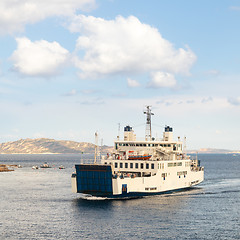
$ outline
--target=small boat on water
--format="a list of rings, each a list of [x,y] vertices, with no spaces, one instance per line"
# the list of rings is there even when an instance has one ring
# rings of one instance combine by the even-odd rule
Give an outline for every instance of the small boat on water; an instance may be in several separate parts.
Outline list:
[[[0,164],[0,172],[5,172],[14,171],[14,169],[8,167],[12,167],[10,165],[2,164]]]
[[[34,166],[31,168],[35,170],[39,168],[38,166]]]
[[[46,162],[39,167],[41,168],[51,168],[51,166]]]
[[[59,169],[65,169],[65,168],[62,164],[61,166],[60,164]]]

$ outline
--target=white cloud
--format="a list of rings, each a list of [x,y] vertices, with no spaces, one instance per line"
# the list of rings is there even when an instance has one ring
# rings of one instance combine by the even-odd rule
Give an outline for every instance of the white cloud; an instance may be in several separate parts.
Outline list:
[[[134,88],[135,87],[139,87],[140,85],[141,84],[137,81],[133,79],[128,78],[127,81],[128,87]]]
[[[232,97],[228,98],[228,103],[232,104],[230,105],[239,106],[240,104],[240,98],[239,98]]]
[[[161,72],[155,72],[151,74],[151,79],[153,79],[149,82],[148,87],[157,88],[161,88],[166,87],[171,88],[175,86],[176,86],[176,80],[173,74]]]
[[[100,98],[94,98],[96,99],[88,100],[87,100],[80,102],[82,105],[100,105],[105,104],[104,100]]]
[[[201,102],[204,103],[208,103],[214,100],[213,99],[212,97],[207,97],[209,98],[203,98]]]
[[[99,90],[93,89],[85,89],[80,91],[82,92],[80,93],[88,95],[90,94],[93,94],[99,92]]]
[[[66,97],[70,96],[73,96],[77,94],[77,90],[76,89],[72,89],[72,90],[64,94],[62,95],[64,96],[68,96]]]
[[[240,11],[240,6],[230,6],[229,9],[235,11]]]
[[[74,14],[78,10],[89,10],[95,6],[95,0],[60,0],[62,1],[56,0],[0,0],[0,33],[2,34],[9,33],[18,32],[23,30],[25,25],[30,23],[31,24],[43,20],[48,17],[57,16],[70,16]]]
[[[214,132],[218,135],[222,134],[222,131],[218,130],[217,130]]]
[[[206,72],[208,75],[216,76],[220,75],[220,71],[215,69],[212,69]]]
[[[17,38],[16,40],[18,45],[17,49],[12,53],[11,59],[14,63],[14,69],[21,74],[28,76],[42,76],[46,77],[51,76],[58,74],[61,70],[61,68],[65,65],[67,61],[69,56],[69,52],[67,50],[60,46],[60,44],[56,42],[48,42],[43,40],[32,42],[27,38]]]
[[[184,48],[175,49],[172,43],[163,38],[157,29],[149,25],[140,22],[136,17],[132,16],[126,18],[119,16],[112,20],[107,20],[90,16],[78,15],[73,18],[69,26],[69,30],[73,32],[78,32],[82,35],[78,38],[76,46],[76,54],[74,62],[77,68],[79,68],[81,78],[95,78],[106,75],[119,74],[127,74],[131,73],[136,74],[153,72],[157,71],[175,74],[189,74],[189,70],[196,59],[195,55],[188,47]]]

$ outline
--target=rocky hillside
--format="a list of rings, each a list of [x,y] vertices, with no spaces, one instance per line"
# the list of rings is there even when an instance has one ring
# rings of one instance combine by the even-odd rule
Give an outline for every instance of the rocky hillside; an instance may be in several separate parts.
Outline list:
[[[95,145],[91,143],[81,142],[58,140],[44,138],[41,138],[37,139],[21,139],[17,141],[12,142],[8,142],[0,144],[0,154],[14,154],[18,153],[25,154],[34,154],[55,153],[83,153],[81,152],[88,153],[94,153],[95,149]],[[103,153],[112,151],[112,147],[104,146],[103,145],[102,150]]]

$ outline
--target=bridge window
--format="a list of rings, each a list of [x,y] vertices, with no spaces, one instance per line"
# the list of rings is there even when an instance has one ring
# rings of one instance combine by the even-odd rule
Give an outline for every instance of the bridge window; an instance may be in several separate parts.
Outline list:
[[[154,169],[154,164],[152,163],[151,165],[151,169]]]
[[[133,163],[130,163],[130,168],[133,168]]]
[[[146,169],[149,169],[149,163],[146,163]]]
[[[128,168],[128,163],[125,163],[125,168]]]
[[[141,163],[141,169],[143,169],[143,163]]]
[[[115,168],[119,167],[118,166],[118,163],[116,161],[115,163]]]
[[[120,168],[123,168],[123,163],[120,163]]]
[[[138,168],[138,163],[135,163],[135,168]]]

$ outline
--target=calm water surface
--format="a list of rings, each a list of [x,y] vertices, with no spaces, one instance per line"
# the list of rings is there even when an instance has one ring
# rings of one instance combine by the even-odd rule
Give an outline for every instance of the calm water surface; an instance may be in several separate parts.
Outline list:
[[[240,239],[240,155],[235,156],[228,154],[209,155],[205,154],[199,155],[201,162],[205,167],[205,181],[200,185],[192,190],[174,193],[128,200],[101,200],[94,198],[84,198],[79,194],[71,194],[71,176],[74,164],[83,161],[91,156],[83,156],[73,155],[0,155],[0,163],[15,164],[20,164],[24,167],[11,172],[0,173],[0,239]],[[46,161],[54,168],[46,169],[32,170],[32,165],[39,165]],[[61,164],[65,166],[64,170],[57,169]]]

